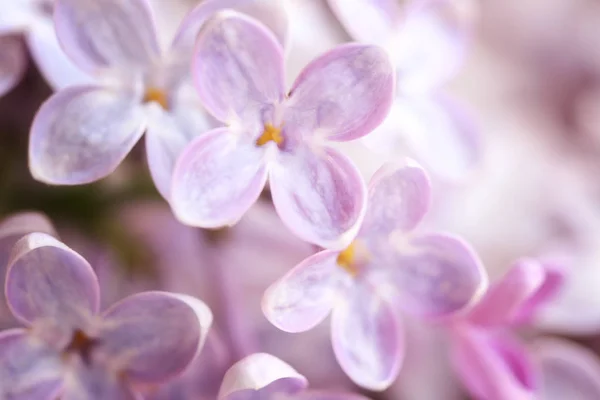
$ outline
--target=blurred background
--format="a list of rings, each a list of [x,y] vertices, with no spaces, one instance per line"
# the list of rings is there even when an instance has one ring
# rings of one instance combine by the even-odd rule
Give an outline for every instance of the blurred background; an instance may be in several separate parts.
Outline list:
[[[482,155],[476,170],[464,181],[452,184],[434,179],[434,208],[424,229],[440,229],[463,235],[477,249],[492,279],[499,277],[515,258],[561,252],[570,258],[567,282],[557,298],[543,312],[529,336],[541,333],[569,337],[600,353],[600,160],[600,2],[592,0],[477,1],[474,33],[465,65],[447,87],[472,112],[481,137]],[[27,166],[28,132],[34,113],[52,91],[31,61],[21,84],[0,99],[0,216],[30,209],[44,213],[51,219],[63,241],[84,255],[99,272],[107,304],[141,288],[159,288],[186,292],[206,300],[216,315],[216,331],[193,370],[179,382],[154,392],[156,398],[175,399],[188,391],[212,398],[224,371],[232,361],[255,351],[267,351],[281,357],[309,378],[312,387],[352,387],[333,359],[326,323],[306,334],[290,335],[273,329],[259,311],[263,289],[315,249],[294,238],[276,219],[267,192],[238,226],[222,231],[200,231],[180,225],[152,184],[141,143],[113,175],[94,184],[74,187],[51,187],[33,180]],[[384,394],[368,394],[374,399],[466,399],[446,362],[446,344],[437,327],[406,320],[410,346],[399,381]],[[350,40],[324,0],[289,0],[292,34],[288,62],[289,80],[312,58],[339,43]],[[180,0],[153,0],[164,42],[168,42],[186,11],[199,2]],[[354,144],[347,149],[368,178],[380,162],[378,157]]]

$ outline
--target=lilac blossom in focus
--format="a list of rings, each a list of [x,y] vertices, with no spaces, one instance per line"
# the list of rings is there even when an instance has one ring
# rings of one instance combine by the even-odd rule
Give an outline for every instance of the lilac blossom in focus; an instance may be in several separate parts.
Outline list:
[[[449,316],[470,306],[485,290],[487,279],[478,257],[463,240],[441,233],[422,234],[412,233],[428,210],[430,192],[429,181],[423,169],[410,162],[404,166],[386,164],[374,175],[369,187],[368,210],[360,231],[350,246],[342,251],[325,250],[306,259],[268,289],[263,300],[263,309],[267,318],[275,325],[286,332],[301,332],[312,328],[321,322],[332,311],[331,338],[334,350],[341,367],[358,385],[375,390],[384,390],[395,380],[401,365],[405,347],[398,314],[399,309],[422,318],[439,318]]]
[[[91,267],[81,256],[52,237],[42,233],[32,233],[18,241],[10,258],[6,282],[6,298],[11,312],[27,329],[12,329],[0,333],[0,397],[23,400],[58,399],[72,400],[91,399],[97,400],[140,399],[136,387],[166,381],[180,374],[193,360],[201,348],[212,320],[211,312],[202,302],[192,297],[164,292],[142,292],[126,298],[99,314],[100,293],[96,277]]]
[[[397,76],[396,98],[389,116],[382,125],[364,140],[367,145],[392,160],[407,150],[437,176],[452,180],[458,180],[464,177],[478,161],[480,154],[477,132],[467,111],[456,101],[441,91],[442,85],[455,75],[463,63],[470,35],[469,28],[473,4],[468,0],[415,0],[403,5],[394,0],[329,0],[332,9],[351,36],[360,41],[382,45],[388,50],[396,66]]]
[[[278,213],[287,227],[304,240],[325,247],[344,247],[355,233],[364,213],[365,192],[364,184],[355,167],[347,157],[327,145],[327,141],[348,141],[364,136],[381,123],[387,114],[392,101],[394,81],[393,70],[385,52],[378,47],[355,44],[340,46],[316,59],[302,71],[289,92],[285,92],[283,49],[271,32],[255,21],[239,13],[221,13],[205,24],[198,38],[194,54],[193,70],[196,87],[204,106],[213,116],[228,125],[205,133],[189,145],[179,159],[174,174],[171,200],[175,213],[183,222],[195,226],[211,228],[235,224],[258,198],[269,178],[273,201]]]

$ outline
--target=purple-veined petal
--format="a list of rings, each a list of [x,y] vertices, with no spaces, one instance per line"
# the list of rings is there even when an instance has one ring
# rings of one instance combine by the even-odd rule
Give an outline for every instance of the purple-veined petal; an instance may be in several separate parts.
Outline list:
[[[369,399],[361,395],[350,393],[345,393],[329,391],[320,391],[308,390],[294,396],[294,400],[369,400]]]
[[[385,45],[396,35],[401,23],[404,19],[405,5],[400,3],[406,3],[409,1],[387,0],[328,0],[330,7],[349,34],[355,39],[362,42],[378,45]]]
[[[58,92],[43,104],[35,117],[31,130],[29,149],[29,164],[32,175],[37,179],[46,183],[70,185],[88,183],[104,177],[113,172],[143,134],[145,127],[145,115],[143,109],[133,96],[110,89],[98,87],[71,87]]]
[[[523,306],[539,291],[543,284],[545,277],[545,272],[543,267],[538,260],[525,258],[517,261],[500,281],[490,287],[482,299],[469,313],[468,318],[471,323],[486,327],[497,326],[511,323],[520,311]]]
[[[279,215],[287,227],[303,240],[329,249],[341,249],[349,245],[356,235],[365,213],[367,192],[362,178],[350,159],[336,150],[326,147],[311,149],[303,147],[292,154],[281,153],[278,165],[274,166],[270,175],[270,186],[274,204]]]
[[[191,48],[203,24],[217,12],[227,9],[233,9],[253,17],[260,21],[273,32],[282,46],[285,47],[288,42],[289,36],[288,28],[289,18],[286,9],[286,5],[287,1],[283,0],[205,0],[193,9],[186,17],[182,23],[174,41],[174,48],[178,49],[181,48],[185,49]]]
[[[386,236],[395,231],[407,232],[413,230],[422,219],[429,209],[431,198],[431,191],[430,182],[425,170],[412,161],[408,160],[405,164],[384,164],[373,176],[369,184],[368,193],[367,211],[359,235],[364,237],[381,236]]]
[[[340,252],[325,250],[309,257],[296,266],[278,281],[268,288],[264,295],[262,307],[265,315],[270,322],[278,328],[287,332],[301,332],[311,329],[325,319],[332,309],[338,289],[339,280],[342,269],[335,263]]]
[[[569,341],[558,339],[538,339],[534,344],[534,353],[541,371],[541,394],[540,399],[547,400],[577,399],[582,400],[594,400],[600,398],[600,362],[597,355],[585,348]]]
[[[116,304],[104,313],[104,319],[99,336],[102,352],[108,359],[114,371],[123,372],[127,378],[139,383],[155,383],[169,379],[181,373],[193,361],[203,344],[212,321],[212,314],[206,305],[200,301],[191,297],[163,292],[143,292],[129,297]]]
[[[399,304],[405,311],[418,316],[428,318],[446,317],[466,309],[481,297],[487,287],[487,276],[479,258],[468,243],[458,238],[443,234],[428,234],[411,238],[408,243],[399,243],[399,253],[389,259],[395,264],[389,266],[393,284],[398,298]]]
[[[49,21],[44,21],[44,23],[38,23],[31,27],[25,36],[27,44],[33,58],[41,73],[49,84],[56,90],[58,90],[69,86],[91,84],[95,81],[95,78],[85,72],[72,61],[63,50],[58,42],[53,24]]]
[[[341,297],[333,310],[331,324],[331,338],[334,351],[337,359],[344,372],[359,386],[372,390],[381,391],[386,389],[397,377],[404,355],[404,338],[399,319],[388,300],[376,293],[376,288],[368,286],[365,281],[349,288]]]
[[[462,65],[468,45],[473,9],[470,1],[425,0],[409,12],[396,37],[390,48],[398,73],[398,87],[401,92],[418,93],[424,93],[440,85],[453,76]]]
[[[463,384],[474,398],[483,399],[506,400],[532,400],[537,398],[538,380],[533,362],[527,350],[518,342],[509,336],[501,335],[495,335],[485,330],[467,327],[461,327],[454,332],[451,353],[451,357],[456,371]]]
[[[23,329],[13,329],[0,332],[0,398],[14,400],[54,400],[59,394],[63,385],[61,360],[57,353]]]
[[[133,392],[127,383],[123,376],[112,373],[101,366],[92,364],[93,365],[84,364],[80,359],[78,364],[73,365],[69,372],[69,376],[65,380],[65,386],[64,391],[60,398],[63,400],[142,400],[141,396]]]
[[[171,204],[176,215],[183,222],[189,225],[207,228],[212,228],[235,224],[258,198],[266,182],[267,176],[267,166],[264,160],[264,151],[242,137],[236,135],[227,128],[218,128],[203,134],[187,146],[176,163],[171,190]]]
[[[433,174],[450,181],[458,181],[465,178],[480,160],[481,152],[478,133],[466,109],[451,99],[445,96],[438,95],[434,97],[420,96],[398,97],[392,109],[385,122],[371,134],[364,138],[364,142],[369,148],[391,160],[396,160],[398,155],[408,151]]]
[[[22,39],[20,37],[11,35],[0,35],[0,96],[1,96],[8,92],[19,82],[27,66],[27,60],[25,50]]]
[[[284,95],[284,75],[283,50],[272,32],[250,17],[231,11],[224,11],[219,13],[204,24],[197,39],[193,57],[193,77],[201,100],[206,109],[218,120],[228,122],[250,119],[259,120],[262,108],[281,101]]]
[[[5,287],[7,302],[14,316],[26,324],[45,319],[57,322],[62,326],[82,328],[98,310],[100,301],[98,281],[92,268],[83,257],[53,237],[43,233],[31,233],[21,239],[16,243],[9,260]]]
[[[375,46],[355,44],[348,44],[339,46],[316,59],[303,69],[290,90],[284,117],[286,131],[291,135],[342,141],[352,140],[366,135],[378,126],[387,115],[393,102],[395,77],[392,64],[384,50]]]
[[[138,68],[147,66],[159,56],[159,48],[154,21],[149,3],[145,0],[56,0],[54,12],[54,18],[56,33],[61,44],[65,51],[80,67],[89,72],[107,68],[119,69],[129,73],[131,68]]]
[[[283,361],[274,356],[264,353],[255,353],[239,361],[228,370],[225,375],[218,396],[218,400],[250,400],[266,398],[270,398],[278,393],[289,394],[295,393],[305,388],[308,384],[307,380],[290,366]]]

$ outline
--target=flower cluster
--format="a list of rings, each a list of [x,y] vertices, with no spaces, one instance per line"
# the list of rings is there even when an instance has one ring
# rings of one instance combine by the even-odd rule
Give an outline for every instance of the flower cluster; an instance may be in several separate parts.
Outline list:
[[[563,262],[521,257],[503,277],[488,287],[488,272],[472,243],[431,223],[454,182],[469,178],[485,152],[470,111],[445,91],[444,85],[460,71],[475,30],[476,5],[462,0],[205,0],[172,23],[165,22],[185,0],[10,0],[0,4],[0,97],[14,90],[27,69],[27,49],[54,92],[40,106],[30,126],[28,157],[29,174],[53,194],[74,189],[66,186],[92,185],[91,198],[64,201],[64,208],[85,208],[83,214],[93,222],[84,233],[57,217],[57,230],[43,213],[18,211],[0,223],[0,264],[4,300],[0,312],[0,400],[253,400],[366,400],[369,395],[392,400],[414,364],[413,326],[426,327],[443,337],[449,351],[435,356],[447,358],[453,375],[465,392],[482,400],[600,399],[600,361],[589,351],[564,339],[520,339],[515,329],[529,327],[559,296],[572,273]],[[292,54],[302,39],[297,28],[318,28],[296,22],[295,11],[314,6],[324,8],[346,41],[299,62]],[[151,185],[161,203],[157,209],[136,199],[123,208],[144,172],[127,170],[129,159],[137,159],[142,136]],[[143,278],[124,268],[92,240],[109,236],[131,264],[144,270]],[[371,156],[372,172],[347,147],[353,145]],[[102,192],[115,197],[119,207],[108,210]],[[470,212],[466,203],[454,212],[464,216]]]

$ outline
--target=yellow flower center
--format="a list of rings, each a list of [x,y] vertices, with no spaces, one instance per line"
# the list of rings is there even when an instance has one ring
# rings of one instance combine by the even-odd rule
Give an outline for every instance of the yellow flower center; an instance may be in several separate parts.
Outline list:
[[[260,137],[256,141],[256,145],[261,146],[266,145],[269,141],[273,141],[279,146],[283,145],[284,139],[281,133],[281,129],[274,126],[270,124],[266,124],[263,132]]]
[[[167,94],[163,90],[153,87],[149,87],[146,91],[143,101],[145,103],[154,102],[160,105],[164,109],[169,109],[169,103]]]

